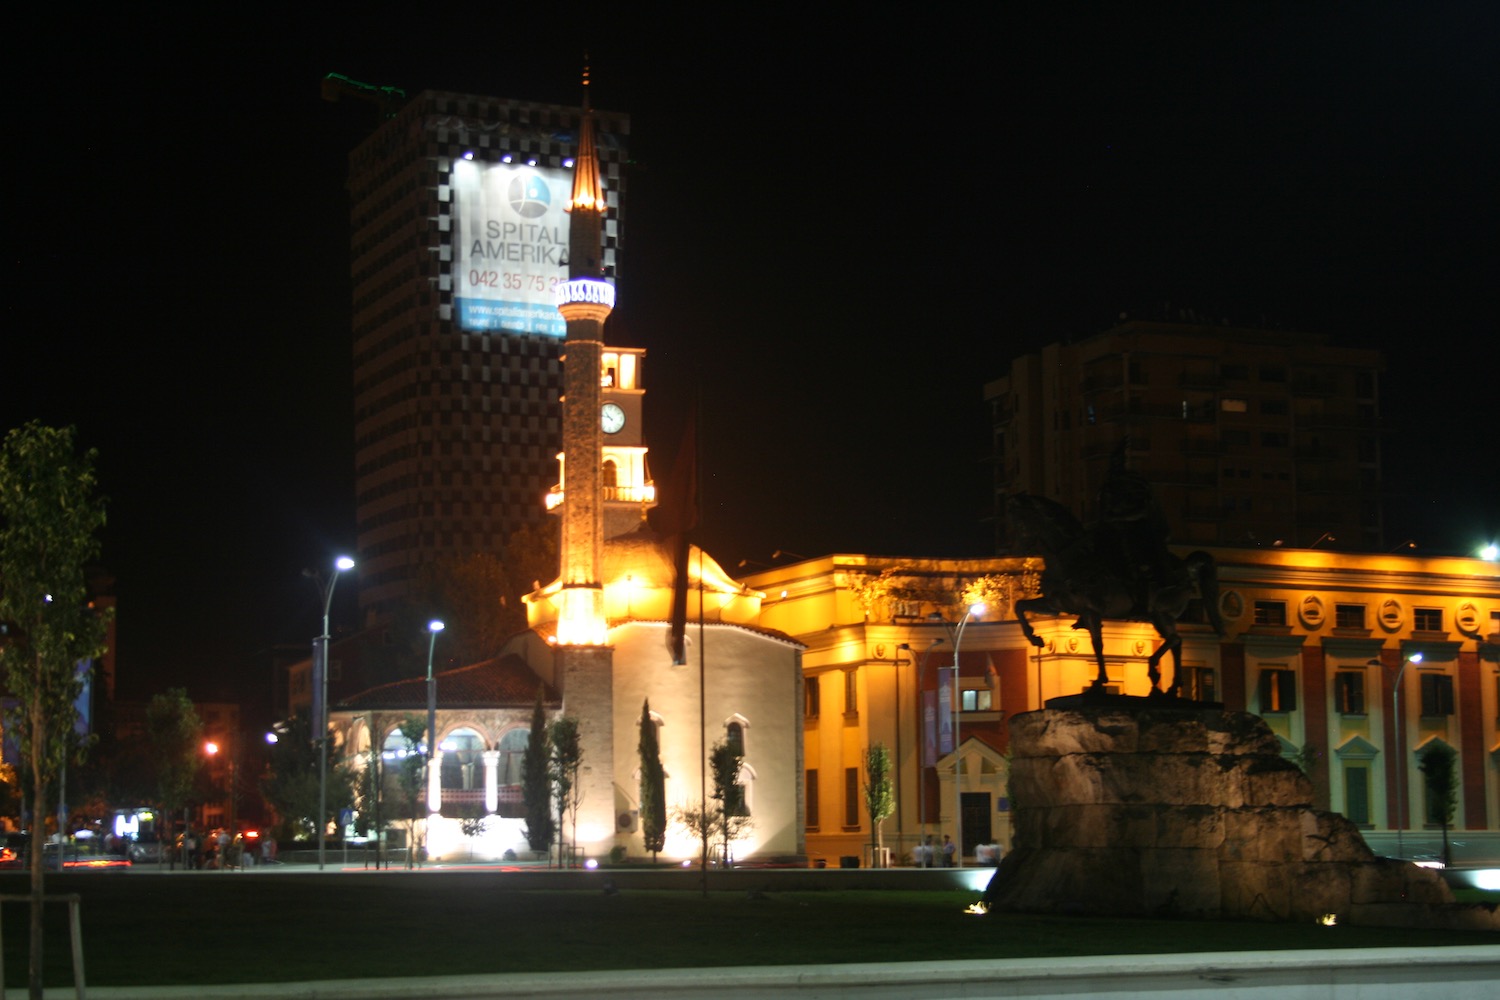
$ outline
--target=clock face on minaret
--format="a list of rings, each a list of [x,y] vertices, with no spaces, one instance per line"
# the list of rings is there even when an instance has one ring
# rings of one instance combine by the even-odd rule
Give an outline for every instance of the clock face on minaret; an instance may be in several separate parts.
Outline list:
[[[604,404],[601,409],[601,428],[605,434],[617,434],[623,429],[626,423],[626,416],[624,410],[616,403],[610,402]]]

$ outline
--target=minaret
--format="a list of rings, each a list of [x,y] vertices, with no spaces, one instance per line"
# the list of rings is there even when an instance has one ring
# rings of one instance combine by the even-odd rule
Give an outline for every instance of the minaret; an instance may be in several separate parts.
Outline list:
[[[605,641],[604,605],[600,573],[604,527],[601,482],[601,362],[603,350],[603,325],[614,304],[614,287],[603,279],[602,248],[605,203],[588,94],[588,72],[585,68],[583,104],[569,213],[569,280],[559,287],[557,305],[567,324],[564,358],[563,447],[564,500],[561,511],[560,574],[563,589],[559,597],[558,643],[564,645],[603,645]]]
[[[588,72],[586,68],[569,224],[569,279],[558,288],[558,308],[565,320],[563,422],[563,501],[561,506],[560,573],[555,670],[563,698],[563,713],[577,720],[582,757],[576,792],[579,796],[575,828],[564,833],[590,852],[607,851],[615,835],[613,662],[608,640],[601,575],[604,527],[602,485],[601,371],[603,352],[603,325],[614,304],[614,287],[603,279],[602,244],[605,204],[588,93]]]

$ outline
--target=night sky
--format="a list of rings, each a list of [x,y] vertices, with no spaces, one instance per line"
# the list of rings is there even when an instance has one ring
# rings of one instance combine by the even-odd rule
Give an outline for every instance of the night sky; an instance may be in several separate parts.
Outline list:
[[[647,348],[648,432],[658,478],[666,471],[689,399],[703,397],[707,547],[728,568],[784,551],[973,556],[988,553],[985,384],[1010,356],[1132,319],[1196,315],[1241,325],[1323,332],[1342,345],[1384,349],[1388,537],[1461,553],[1500,533],[1496,445],[1497,99],[1494,4],[1226,5],[1094,5],[1000,4],[983,20],[941,5],[885,22],[872,9],[835,30],[758,9],[743,21],[706,13],[668,34],[655,18],[566,17],[592,29],[564,42],[536,16],[464,11],[444,21],[367,6],[358,21],[255,6],[238,22],[182,22],[150,14],[21,26],[10,62],[3,428],[32,419],[74,424],[99,453],[110,512],[103,558],[118,580],[120,694],[140,697],[181,682],[195,698],[262,695],[254,653],[276,642],[306,643],[317,630],[318,598],[300,571],[354,545],[346,154],[375,121],[367,105],[323,103],[318,81],[332,71],[374,84],[576,104],[583,49],[591,51],[595,105],[632,114],[632,157],[615,339]],[[355,588],[344,582],[335,616],[353,625]]]

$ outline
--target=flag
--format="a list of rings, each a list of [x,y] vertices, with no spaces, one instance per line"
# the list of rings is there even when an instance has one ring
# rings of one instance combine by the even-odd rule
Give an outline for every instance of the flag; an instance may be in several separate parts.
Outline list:
[[[671,473],[660,492],[658,505],[649,512],[648,520],[652,528],[667,547],[672,560],[674,576],[674,589],[671,618],[670,647],[673,665],[686,664],[685,634],[687,617],[689,534],[698,522],[696,411],[689,414],[685,423],[683,437]]]

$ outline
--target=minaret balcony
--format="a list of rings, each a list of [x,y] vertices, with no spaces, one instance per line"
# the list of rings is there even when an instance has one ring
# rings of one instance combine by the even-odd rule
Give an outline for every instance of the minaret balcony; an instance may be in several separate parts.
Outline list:
[[[601,488],[602,499],[607,502],[640,503],[649,504],[655,502],[655,491],[654,482],[636,486],[605,486]],[[565,490],[559,485],[551,488],[546,497],[546,510],[551,511],[561,506],[565,500]]]

